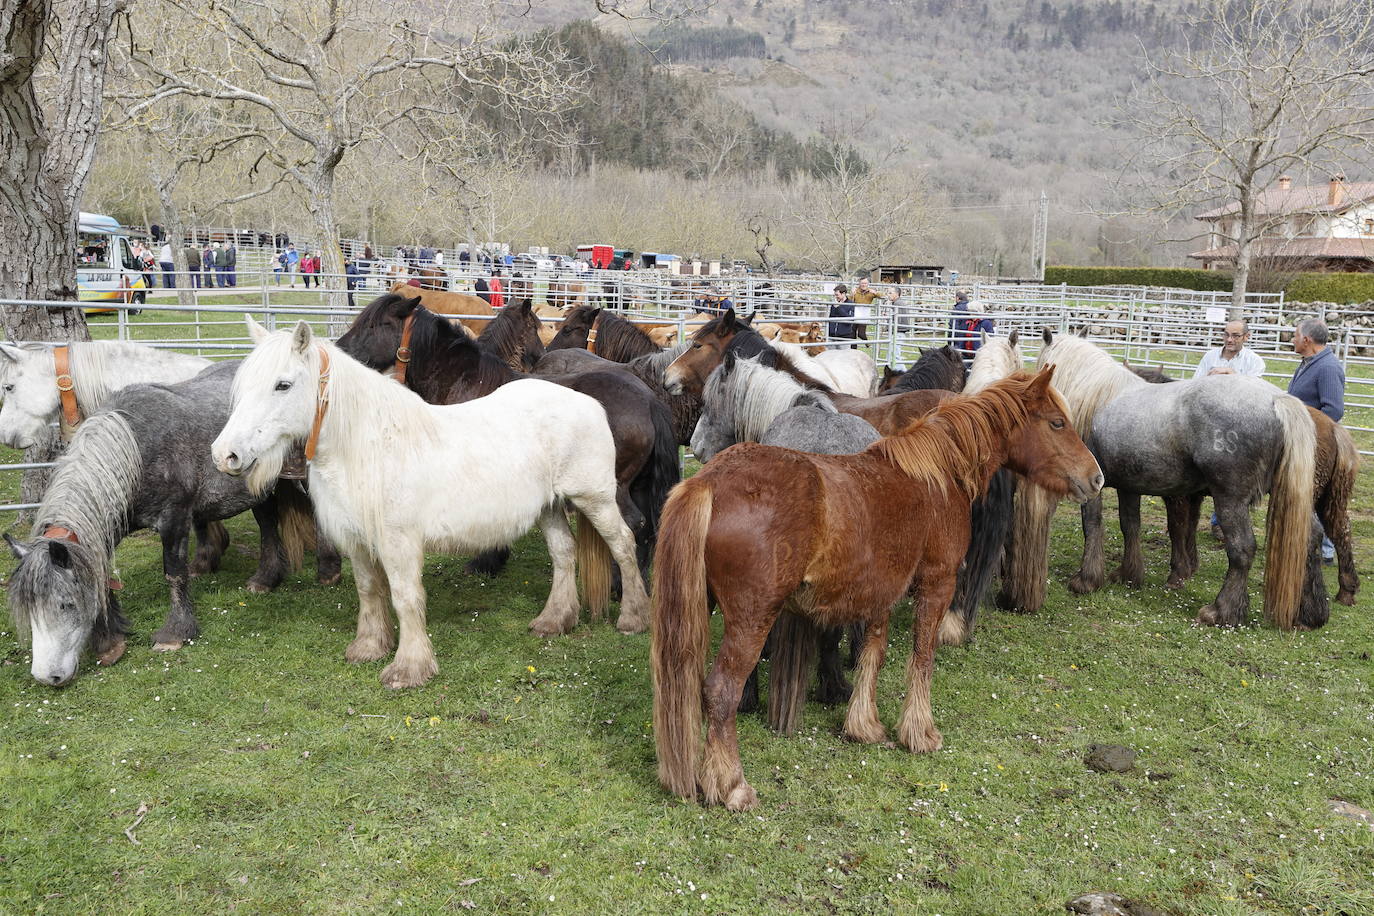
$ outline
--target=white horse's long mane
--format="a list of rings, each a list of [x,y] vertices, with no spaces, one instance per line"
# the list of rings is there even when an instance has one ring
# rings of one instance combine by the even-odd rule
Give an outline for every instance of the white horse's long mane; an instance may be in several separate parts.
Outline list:
[[[303,359],[308,366],[306,390],[313,406],[317,397],[321,346],[329,354],[330,378],[326,388],[329,404],[322,424],[316,463],[329,466],[325,472],[346,482],[364,516],[350,521],[370,543],[381,543],[385,537],[385,511],[390,487],[405,486],[404,475],[420,468],[422,459],[433,455],[440,436],[435,409],[409,389],[359,363],[332,344],[316,337],[304,355],[294,351],[292,332],[273,333],[250,354],[234,379],[233,396],[236,405],[249,381],[277,377]],[[258,493],[273,483],[279,475],[286,448],[260,456],[247,476],[250,489]],[[308,435],[308,428],[299,431],[301,441]]]
[[[211,365],[211,361],[204,358],[122,341],[73,342],[70,346],[70,364],[74,390],[79,408],[88,415],[98,411],[113,393],[132,384],[151,382],[169,384],[192,377]]]
[[[1051,364],[1056,366],[1052,385],[1063,397],[1077,430],[1082,437],[1090,431],[1097,411],[1126,391],[1148,383],[1117,362],[1105,350],[1080,337],[1064,334],[1056,337],[1041,351],[1037,364],[1037,370]]]
[[[1023,358],[1018,344],[1013,345],[1007,338],[989,336],[980,347],[973,361],[962,393],[968,395],[982,390],[994,382],[1024,368]]]
[[[825,365],[809,354],[801,345],[789,343],[775,339],[767,342],[771,347],[785,357],[795,369],[818,383],[835,390],[836,380]]]
[[[837,410],[822,392],[806,388],[786,373],[761,365],[757,357],[737,359],[730,373],[715,371],[709,378],[703,394],[705,408],[725,420],[734,430],[738,442],[758,442],[779,414],[795,406],[812,406],[833,413]]]

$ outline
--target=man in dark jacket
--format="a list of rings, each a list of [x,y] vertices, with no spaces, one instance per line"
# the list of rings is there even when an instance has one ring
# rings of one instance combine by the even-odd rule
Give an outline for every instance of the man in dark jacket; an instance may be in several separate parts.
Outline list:
[[[1306,318],[1297,323],[1292,344],[1294,350],[1302,359],[1286,391],[1308,406],[1320,411],[1338,423],[1344,415],[1344,397],[1345,375],[1343,368],[1328,346],[1329,332],[1325,322],[1318,318]],[[1334,562],[1334,545],[1324,534],[1322,545],[1323,560],[1328,564]]]
[[[237,251],[236,246],[233,241],[230,241],[225,248],[226,268],[225,276],[229,287],[237,287],[236,267],[237,259]]]
[[[201,275],[202,263],[200,250],[192,244],[187,246],[183,251],[183,257],[188,273],[188,287],[197,288],[201,287]]]
[[[205,288],[213,288],[215,285],[215,251],[208,243],[201,253],[202,263],[202,283]]]
[[[846,284],[841,283],[834,286],[833,293],[834,300],[830,305],[828,317],[832,319],[852,319],[854,315],[854,303],[850,300],[848,288]],[[854,340],[857,335],[855,324],[851,321],[830,321],[828,327],[828,336],[832,338]],[[857,346],[851,343],[850,348]]]

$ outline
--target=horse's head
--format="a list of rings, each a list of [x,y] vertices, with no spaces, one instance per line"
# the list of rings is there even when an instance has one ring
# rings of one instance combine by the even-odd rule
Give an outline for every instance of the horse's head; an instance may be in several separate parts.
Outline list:
[[[263,492],[278,478],[282,464],[292,446],[310,435],[320,397],[319,384],[323,357],[308,323],[301,321],[291,330],[270,332],[246,315],[255,348],[241,364],[234,378],[231,414],[212,446],[213,462],[221,472],[235,476],[245,475],[251,491]]]
[[[19,563],[8,582],[8,603],[18,634],[31,636],[32,648],[31,674],[37,682],[54,687],[64,686],[75,678],[81,654],[106,609],[109,591],[107,580],[101,578],[90,547],[67,540],[43,537],[24,543],[17,542],[6,533],[5,538]]]
[[[1100,466],[1073,427],[1065,401],[1051,386],[1055,367],[1050,366],[1029,377],[1023,372],[990,386],[1022,390],[1027,417],[1010,437],[1007,466],[1056,496],[1067,496],[1080,503],[1088,502],[1100,492],[1104,479]]]
[[[571,348],[585,349],[591,332],[601,312],[601,307],[579,306],[566,315],[558,332],[548,346],[549,350]]]
[[[736,364],[736,359],[733,353],[726,352],[721,363],[709,376],[702,392],[702,409],[698,421],[691,437],[689,446],[693,454],[704,464],[722,450],[737,442],[733,400],[730,395],[731,382]]]
[[[884,364],[882,376],[879,382],[877,391],[881,392],[890,389],[904,375],[904,371],[899,369],[894,369],[890,366]]]
[[[11,448],[26,449],[42,440],[48,428],[59,416],[60,403],[52,352],[47,347],[20,346],[0,343],[0,389],[3,393],[3,402],[0,406],[0,442]]]
[[[694,333],[687,349],[668,366],[664,373],[664,384],[668,391],[675,394],[687,393],[700,394],[710,373],[720,365],[726,350],[734,339],[747,325],[737,318],[733,309],[727,309],[724,314],[709,321]]]
[[[338,347],[360,362],[376,371],[385,371],[395,366],[406,319],[414,314],[421,301],[412,288],[402,286],[402,289],[409,289],[412,295],[390,293],[377,297],[364,308],[337,342]]]

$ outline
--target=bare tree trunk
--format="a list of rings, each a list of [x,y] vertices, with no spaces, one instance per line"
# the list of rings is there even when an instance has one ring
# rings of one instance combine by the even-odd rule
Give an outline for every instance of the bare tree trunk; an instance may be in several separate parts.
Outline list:
[[[344,260],[339,244],[339,234],[335,192],[335,172],[333,164],[326,162],[318,165],[312,176],[310,193],[310,208],[320,237],[319,244],[323,259],[320,270],[330,277],[329,307],[342,309],[346,306],[346,297],[340,277],[344,272]]]
[[[0,175],[0,290],[0,296],[11,298],[76,300],[76,237],[79,202],[90,174],[101,113],[106,63],[105,49],[116,9],[116,0],[72,0],[63,17],[61,46],[55,55],[45,47],[53,14],[52,0],[0,0]],[[11,340],[89,340],[84,314],[77,308],[34,308],[0,306],[0,323]],[[47,59],[57,60],[57,72],[51,88],[62,104],[49,111],[41,105],[35,83],[35,70]],[[37,502],[46,486],[47,473],[27,473],[20,490],[23,502]],[[50,440],[26,451],[26,461],[47,461],[56,456],[56,434]]]
[[[173,194],[175,179],[163,179],[159,177],[156,184],[160,205],[160,216],[166,235],[167,243],[173,246],[173,260],[174,268],[183,253],[184,224],[173,198]],[[175,270],[178,304],[184,307],[195,307],[196,301],[189,274],[183,275],[181,271]]]
[[[1240,196],[1240,210],[1239,214],[1231,302],[1228,312],[1228,321],[1245,320],[1246,297],[1253,254],[1254,239],[1253,220],[1254,195],[1252,189],[1247,187]]]

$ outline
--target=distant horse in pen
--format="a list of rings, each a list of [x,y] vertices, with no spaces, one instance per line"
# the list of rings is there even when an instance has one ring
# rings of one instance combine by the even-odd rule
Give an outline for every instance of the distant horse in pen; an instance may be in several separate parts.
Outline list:
[[[868,628],[843,731],[853,740],[874,743],[886,738],[875,705],[876,678],[885,654],[890,610],[913,585],[916,597],[906,698],[897,729],[899,743],[913,751],[934,751],[943,743],[930,710],[930,685],[938,626],[954,590],[956,573],[968,543],[971,502],[1004,463],[1053,492],[1085,501],[1097,495],[1103,479],[1096,462],[1073,430],[1062,401],[1050,388],[1052,370],[1033,377],[1025,374],[997,383],[977,396],[945,403],[932,417],[855,455],[821,456],[747,443],[729,450],[674,490],[666,508],[655,564],[653,645],[654,723],[660,782],[672,793],[740,811],[757,805],[756,792],[743,777],[734,722],[741,690],[774,620],[784,608],[826,627],[861,621]],[[726,631],[709,677],[702,674],[710,639],[708,594],[720,605]],[[706,755],[699,759],[703,713],[707,723]],[[884,533],[900,529],[909,535],[893,540]]]

